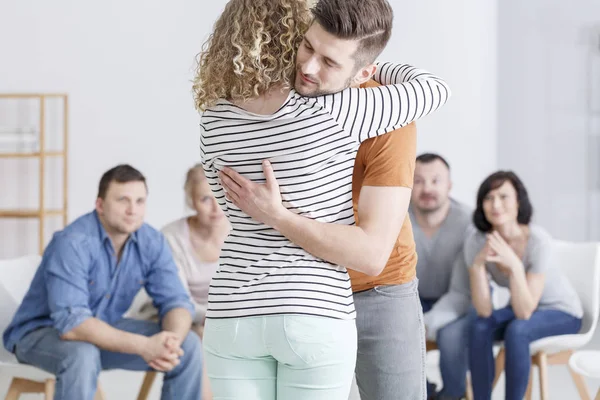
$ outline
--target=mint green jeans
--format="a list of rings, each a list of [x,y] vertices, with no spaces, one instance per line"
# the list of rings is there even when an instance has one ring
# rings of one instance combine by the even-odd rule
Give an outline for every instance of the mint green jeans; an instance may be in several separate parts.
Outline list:
[[[298,315],[276,315],[272,316],[225,319],[207,319],[204,332],[204,348],[206,365],[214,400],[348,400],[357,356],[357,334],[355,320],[341,320],[323,317]]]

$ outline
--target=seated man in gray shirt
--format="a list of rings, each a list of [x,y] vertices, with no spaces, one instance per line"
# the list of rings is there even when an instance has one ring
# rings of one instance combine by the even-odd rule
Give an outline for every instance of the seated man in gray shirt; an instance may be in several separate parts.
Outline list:
[[[465,379],[468,362],[466,352],[468,345],[465,324],[469,323],[469,315],[464,315],[470,306],[469,296],[462,288],[468,288],[468,276],[465,265],[455,265],[455,261],[462,261],[461,253],[467,229],[470,225],[472,212],[468,207],[450,198],[449,194],[451,186],[449,163],[440,155],[427,153],[416,157],[414,184],[409,211],[418,255],[417,272],[419,283],[419,292],[423,309],[428,338],[435,340],[440,351],[440,367],[443,383],[443,390],[436,395],[433,385],[428,385],[428,394],[430,398],[447,399],[461,399],[466,392]],[[450,292],[452,276],[452,285],[460,289]],[[431,338],[432,331],[437,334]],[[453,275],[453,266],[456,271]],[[444,300],[438,303],[443,296]]]

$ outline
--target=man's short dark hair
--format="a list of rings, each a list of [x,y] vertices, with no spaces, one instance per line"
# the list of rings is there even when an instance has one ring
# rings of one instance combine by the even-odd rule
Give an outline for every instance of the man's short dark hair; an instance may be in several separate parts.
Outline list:
[[[114,167],[104,173],[100,180],[97,198],[105,199],[109,187],[112,182],[124,183],[133,182],[143,182],[147,188],[145,176],[138,170],[127,164],[122,164]]]
[[[386,46],[391,36],[393,20],[393,11],[387,0],[319,0],[313,9],[314,21],[320,25],[329,33],[341,39],[358,40],[359,44],[354,56],[357,68],[373,63]]]
[[[526,189],[523,183],[517,175],[513,172],[500,170],[487,177],[480,186],[478,192],[476,209],[473,214],[473,222],[477,229],[482,232],[491,232],[492,226],[486,218],[483,208],[483,201],[489,192],[501,186],[507,181],[511,183],[515,189],[519,205],[517,220],[519,224],[527,225],[530,223],[533,213],[533,207],[531,203]]]
[[[433,162],[437,160],[441,161],[450,171],[450,166],[446,159],[440,155],[435,153],[423,153],[416,158],[416,162],[420,162],[426,164]]]

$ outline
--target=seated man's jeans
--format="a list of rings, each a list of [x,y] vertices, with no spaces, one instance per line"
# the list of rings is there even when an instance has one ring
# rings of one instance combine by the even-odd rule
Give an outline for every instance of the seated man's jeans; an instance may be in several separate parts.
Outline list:
[[[451,398],[461,398],[466,392],[466,376],[468,369],[468,359],[469,337],[470,327],[476,317],[475,310],[470,310],[467,314],[452,322],[442,328],[437,332],[436,339],[436,343],[440,353],[440,371],[443,383],[443,387],[439,394]],[[424,313],[430,311],[437,300],[427,299],[421,299]],[[428,396],[434,395],[434,385],[428,383]]]
[[[495,363],[493,351],[494,341],[503,340],[505,349],[505,374],[506,378],[505,399],[510,400],[520,400],[524,397],[528,383],[531,362],[531,358],[529,346],[531,342],[549,336],[577,333],[580,329],[582,320],[564,312],[556,310],[536,310],[528,320],[517,319],[511,306],[505,308],[494,310],[490,317],[477,317],[472,324],[469,345],[469,356],[474,398],[478,400],[491,399],[492,385],[495,372]]]
[[[87,342],[62,340],[56,329],[48,327],[35,330],[27,334],[16,344],[16,356],[20,362],[38,367],[56,376],[55,400],[93,400],[96,392],[98,376],[102,370],[119,369],[138,371],[147,371],[151,369],[141,356],[105,351]],[[161,400],[197,400],[201,389],[202,373],[202,357],[200,340],[194,332],[190,332],[181,346],[184,353],[180,360],[180,364],[170,371],[165,373]],[[122,319],[113,326],[117,329],[150,337],[160,332],[161,328],[157,323],[126,319]]]

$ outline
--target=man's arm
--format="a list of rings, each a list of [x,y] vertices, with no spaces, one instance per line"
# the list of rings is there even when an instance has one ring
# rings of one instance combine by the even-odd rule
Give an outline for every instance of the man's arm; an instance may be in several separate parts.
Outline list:
[[[175,308],[166,313],[162,321],[162,329],[165,331],[175,333],[182,343],[191,328],[192,322],[192,318],[191,314],[188,309],[184,308]]]
[[[236,206],[256,220],[270,226],[278,231],[292,242],[314,255],[332,263],[370,275],[377,276],[385,266],[399,234],[410,198],[411,189],[398,187],[362,187],[358,209],[360,226],[353,226],[331,223],[324,223],[291,212],[282,205],[279,189],[270,164],[266,161],[263,166],[267,184],[255,184],[228,168],[224,169],[221,178],[227,196]]]
[[[178,270],[167,242],[163,234],[160,234],[160,240],[156,245],[158,253],[156,258],[150,268],[150,272],[147,278],[145,287],[154,304],[158,310],[160,320],[164,331],[173,332],[183,341],[190,330],[195,310],[188,293],[184,287],[179,275]]]
[[[104,350],[114,352],[132,354],[141,354],[146,345],[147,337],[140,335],[122,331],[114,328],[99,319],[91,317],[87,319],[76,327],[69,331],[61,335],[61,340],[80,341],[91,343]]]
[[[169,350],[165,345],[171,337],[176,338],[174,334],[155,335],[149,338],[145,336],[119,330],[94,317],[89,307],[89,293],[88,289],[89,269],[92,259],[87,242],[83,238],[61,237],[49,247],[46,254],[47,260],[47,266],[45,272],[45,278],[48,295],[48,302],[54,326],[63,340],[84,341],[92,344],[104,350],[132,354],[137,354],[144,358],[153,368],[164,371],[172,369],[178,363],[179,349]]]
[[[274,214],[272,226],[293,242],[312,254],[333,263],[373,276],[379,275],[387,263],[402,226],[410,199],[411,189],[402,187],[376,187],[366,186],[361,189],[358,210],[360,226],[351,226],[321,222],[298,215],[284,208],[278,213]]]
[[[183,354],[179,346],[180,343],[179,338],[175,333],[169,332],[163,332],[149,337],[116,329],[103,321],[93,317],[87,319],[83,322],[71,330],[61,335],[61,339],[72,341],[81,341],[90,343],[104,350],[119,353],[136,354],[143,358],[152,368],[164,372],[169,371],[179,364],[179,357]]]
[[[187,268],[185,267],[187,262],[184,252],[179,248],[178,241],[180,242],[179,232],[173,232],[169,230],[167,231],[163,230],[162,232],[171,252],[173,259],[178,271],[178,275],[184,289],[189,297],[194,309],[194,316],[192,319],[192,323],[200,324],[204,322],[198,319],[198,318],[203,316],[201,312],[202,306],[193,299],[190,292],[188,279],[185,272]],[[229,225],[229,222],[227,218],[221,219]],[[164,318],[163,319],[163,327],[165,327]]]
[[[142,344],[142,338],[138,335],[124,333],[95,318],[89,307],[89,292],[88,288],[89,274],[89,267],[92,261],[92,256],[85,238],[64,236],[57,239],[47,250],[47,266],[45,272],[45,279],[48,295],[48,303],[53,323],[62,339],[84,341],[94,344],[105,350],[136,354],[140,351]],[[119,333],[124,334],[121,341]]]
[[[378,138],[362,145],[368,147],[359,151],[359,155],[367,153],[364,185],[361,190],[358,205],[358,214],[359,226],[351,226],[320,222],[296,214],[286,209],[282,204],[278,186],[270,163],[264,162],[263,167],[267,184],[256,184],[244,178],[231,169],[226,168],[221,175],[221,181],[231,201],[251,217],[276,229],[290,240],[312,254],[330,262],[373,276],[378,275],[386,265],[405,218],[411,194],[412,174],[416,149],[416,130],[412,125],[404,132],[400,132],[392,136]]]

